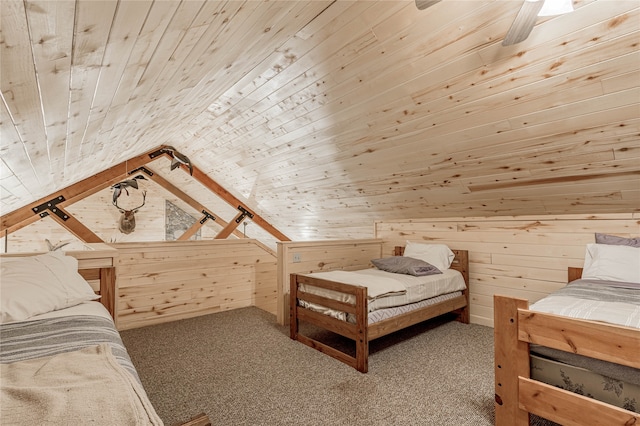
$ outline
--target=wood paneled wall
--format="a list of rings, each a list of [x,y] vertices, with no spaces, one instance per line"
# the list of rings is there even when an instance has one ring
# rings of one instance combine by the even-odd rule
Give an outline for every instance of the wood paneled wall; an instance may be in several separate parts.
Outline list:
[[[470,250],[470,309],[472,322],[493,327],[493,308],[492,295],[497,294],[516,296],[534,302],[567,283],[567,266],[582,267],[585,253],[585,244],[594,242],[594,233],[599,232],[628,237],[640,235],[640,215],[636,213],[626,214],[494,217],[426,219],[375,222],[375,237],[383,239],[383,256],[392,255],[394,245],[403,245],[407,240],[447,244],[453,248]]]
[[[382,251],[382,241],[377,239],[357,239],[347,240],[313,241],[299,242],[288,241],[278,243],[278,277],[277,306],[277,320],[279,324],[288,324],[289,318],[289,298],[290,273],[309,273],[339,269],[350,270],[361,269],[372,267],[369,260],[381,257]]]
[[[275,255],[267,248],[255,240],[232,240],[138,243],[119,243],[111,245],[119,250],[119,263],[117,269],[117,280],[119,292],[118,309],[118,329],[128,329],[244,307],[254,306],[276,314],[276,277],[277,263]]]

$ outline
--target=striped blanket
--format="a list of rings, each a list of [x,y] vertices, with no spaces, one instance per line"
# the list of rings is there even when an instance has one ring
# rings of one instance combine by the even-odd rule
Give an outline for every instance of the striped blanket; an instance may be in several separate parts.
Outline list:
[[[10,424],[90,424],[110,426],[114,424],[147,425],[162,425],[161,421],[150,403],[128,354],[111,319],[87,315],[75,315],[0,325],[0,367],[2,376],[0,399],[0,416]]]
[[[640,285],[632,283],[622,283],[583,279],[575,281],[535,303],[529,308],[532,310],[583,319],[606,322],[640,329]]]
[[[139,381],[139,378],[117,330],[110,319],[97,316],[80,315],[61,317],[6,324],[0,324],[0,365],[35,358],[44,357],[106,343],[110,346],[117,361]]]

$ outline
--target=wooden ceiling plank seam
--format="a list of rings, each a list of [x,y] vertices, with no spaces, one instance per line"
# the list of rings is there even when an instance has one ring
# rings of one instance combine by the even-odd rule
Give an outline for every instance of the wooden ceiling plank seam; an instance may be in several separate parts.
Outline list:
[[[592,84],[607,72],[615,73],[618,68],[633,64],[633,55],[629,54],[607,61],[594,63],[590,61],[591,65],[580,69],[584,74],[576,76],[577,70],[570,70],[564,73],[548,76],[543,79],[531,77],[531,82],[525,84],[515,75],[504,80],[510,80],[517,79],[521,84],[510,89],[501,88],[500,92],[473,99],[465,98],[463,104],[447,107],[447,103],[456,102],[461,102],[463,98],[460,92],[443,97],[428,103],[422,103],[414,112],[415,116],[426,110],[433,110],[438,111],[438,116],[447,118],[452,115],[451,122],[456,117],[455,113],[458,112],[458,118],[472,113],[474,105],[481,112],[493,109],[497,105],[504,106],[521,104],[531,97],[534,99],[542,97],[549,93],[558,93],[565,86],[572,85],[566,89],[570,92],[579,86]],[[544,70],[547,62],[539,69]],[[493,104],[486,105],[488,101],[493,101]],[[524,90],[528,90],[528,94],[523,94]],[[592,75],[599,75],[595,80]],[[430,114],[429,118],[437,119]],[[479,94],[476,89],[475,95]]]
[[[75,8],[74,1],[58,1],[54,2],[40,1],[31,1],[26,9],[32,48],[32,52],[39,88],[47,139],[46,144],[49,160],[50,173],[55,181],[62,178],[64,171],[64,160],[60,161],[60,157],[64,158],[68,127],[69,98],[71,59]]]
[[[0,152],[3,153],[2,158],[2,168],[1,172],[3,179],[7,173],[12,175],[26,187],[36,188],[42,185],[29,154],[28,150],[15,125],[3,97],[2,102],[0,102]],[[15,175],[18,170],[21,172],[21,178]]]
[[[82,158],[83,144],[89,143],[85,139],[93,99],[98,83],[102,66],[105,47],[112,21],[116,11],[117,2],[78,2],[75,11],[75,20],[74,39],[71,63],[70,101],[68,123],[69,132],[67,138],[67,146],[65,154],[65,172],[70,165],[75,164]]]
[[[310,51],[282,71],[277,74],[280,78],[291,74],[298,75],[304,73],[306,69],[314,63],[315,57]],[[340,33],[334,33],[328,38],[322,41],[319,46],[314,46],[314,51],[324,48],[320,46],[326,46],[326,48],[336,49],[332,46],[341,46],[344,41],[344,35]],[[209,92],[204,87],[199,89],[203,93]],[[268,92],[260,96],[263,98],[267,96]],[[379,12],[385,13],[385,9]],[[328,53],[324,52],[321,54],[325,55]],[[348,37],[347,41],[351,39]],[[204,107],[203,111],[207,109]]]
[[[217,39],[220,35],[218,31],[211,43],[205,43],[208,52],[219,49],[219,44],[224,44],[234,39],[236,43],[246,46],[249,51],[252,45],[260,41],[247,30],[255,26],[264,26],[263,21],[267,22],[269,26],[263,30],[263,34],[270,33],[272,30],[291,9],[282,7],[275,4],[267,5],[268,9],[262,12],[257,11],[266,4],[264,3],[256,3],[256,10],[253,14],[251,10],[242,9],[242,13],[248,13],[246,19],[223,39]],[[205,67],[203,63],[198,65],[199,71],[193,79],[192,72],[188,72],[190,77],[195,82],[189,82],[189,86],[194,89],[192,93],[200,94],[202,92],[196,87],[204,82],[210,81],[217,72],[212,72],[210,67]],[[186,107],[189,103],[192,94],[187,94],[180,104],[180,108]],[[228,59],[234,60],[230,57],[227,57],[221,62],[226,63]],[[197,54],[193,61],[194,62],[202,54]],[[250,73],[255,67],[252,67],[246,72]],[[187,71],[188,68],[184,67],[183,71]]]
[[[619,109],[612,110],[609,120],[605,114],[594,113],[586,122],[592,123],[594,129],[598,130],[600,122],[605,123],[609,123],[613,126],[620,127],[620,121],[627,117],[636,117],[637,113],[636,109],[632,107],[625,110],[629,111],[625,114]],[[526,137],[526,133],[512,137],[503,138],[508,141],[507,146],[503,144],[498,144],[494,135],[487,139],[490,145],[503,156],[507,158],[513,155],[517,151],[514,147],[515,143],[511,140],[517,140],[519,144],[532,141],[532,139]],[[467,155],[471,152],[477,151],[480,157],[486,155],[486,151],[489,147],[479,143],[476,149],[471,148],[472,140],[466,140],[464,146],[457,150],[450,149],[441,154],[436,157],[432,157],[427,163],[432,171],[437,158],[446,158],[456,153],[461,153]],[[337,156],[332,154],[331,159],[315,158],[317,166],[305,169],[305,176],[314,176],[314,169],[324,170],[324,164],[328,161],[333,160],[337,160],[343,163],[351,158],[354,161],[361,161],[354,158],[352,153],[348,151],[344,151],[344,155]],[[380,154],[384,159],[387,164],[391,161],[394,155],[403,158],[405,152],[392,148],[390,153],[381,150]],[[460,158],[452,158],[451,161],[443,162],[441,167],[450,167],[454,161],[465,161]],[[549,138],[551,144],[559,144],[557,134],[553,134]],[[412,152],[420,152],[418,146],[406,146],[404,147]],[[412,159],[419,163],[425,163],[425,158],[418,156],[413,156]],[[297,178],[293,180],[285,178],[292,185],[304,182]],[[416,167],[409,164],[404,164],[403,169],[413,170]],[[263,178],[267,177],[271,174],[263,170],[262,174]],[[278,163],[271,160],[271,165],[275,168]],[[283,166],[288,167],[287,160],[282,160]],[[526,129],[522,129],[520,133],[526,132]],[[325,178],[322,173],[317,174]],[[636,129],[638,124],[636,120]]]
[[[564,18],[547,21],[548,25],[544,26],[540,25],[531,35],[525,44],[518,44],[507,47],[496,44],[479,49],[479,53],[488,65],[506,58],[519,59],[529,62],[536,62],[535,53],[539,48],[553,46],[555,50],[561,45],[566,49],[574,49],[573,44],[580,37],[575,37],[575,33],[580,31],[584,28],[590,28],[589,33],[593,33],[593,27],[600,25],[606,27],[597,32],[600,36],[595,40],[591,37],[590,43],[597,43],[600,38],[608,39],[609,19],[602,17],[610,17],[614,20],[627,13],[635,10],[638,7],[630,2],[603,2],[593,1],[579,8],[573,12],[556,18]]]
[[[21,1],[1,1],[0,6],[0,15],[2,22],[2,34],[3,40],[1,53],[2,73],[0,84],[4,103],[31,163],[31,167],[39,182],[46,182],[39,174],[45,174],[49,169],[49,158],[37,155],[42,146],[42,141],[46,141],[46,132],[37,81],[36,72],[31,51],[27,13],[25,9],[25,3]]]
[[[202,97],[199,93],[207,93],[208,95],[206,102],[194,101],[195,104],[200,105],[196,111],[201,112],[205,112],[210,102],[210,95],[211,91],[202,87],[202,84],[210,85],[216,81],[216,76],[209,75],[208,79],[201,79],[203,80],[190,91],[196,94],[196,96]],[[237,78],[232,72],[232,68],[226,68],[219,71],[234,79]],[[253,40],[249,45],[248,50],[258,46],[257,41]],[[183,110],[185,102],[190,98],[188,96],[181,102],[179,110]],[[252,57],[251,50],[244,52],[243,56],[250,58]],[[267,33],[277,35],[282,31],[274,31],[272,30]],[[232,64],[236,67],[237,60]],[[176,133],[180,131],[179,128]]]
[[[339,85],[335,91],[341,95],[338,99],[348,99],[349,103],[353,107],[353,93],[350,91],[344,89],[350,86],[355,86],[351,81],[347,81],[347,86],[345,87]],[[393,78],[386,78],[382,79],[380,78],[377,80],[382,80],[383,87],[380,87],[380,84],[376,84],[376,88],[375,92],[380,94],[380,92],[384,93],[386,88],[387,87],[383,85],[389,85],[390,81],[393,89],[397,83],[394,82],[397,81]],[[371,101],[370,96],[371,91],[371,87],[367,86],[360,91],[363,95],[368,93],[369,97],[365,96],[362,100],[367,99],[367,103]],[[406,74],[407,67],[398,67]],[[369,72],[372,74],[374,69],[368,65]],[[375,74],[379,77],[385,73],[376,72]],[[332,93],[332,90],[328,90],[328,94]],[[437,63],[437,59],[432,62]],[[391,68],[386,67],[387,70]],[[362,78],[357,76],[356,76],[356,78]],[[352,108],[352,110],[356,109],[356,108]],[[331,100],[327,101],[330,102]],[[377,96],[380,97],[380,95]]]
[[[183,66],[178,58],[196,57],[200,59],[200,55],[194,54],[191,50],[207,48],[212,44],[214,39],[226,28],[226,22],[230,21],[229,15],[234,16],[242,8],[243,2],[232,2],[230,3],[220,3],[219,12],[213,12],[212,16],[221,21],[222,25],[219,29],[210,24],[210,29],[204,27],[199,27],[194,30],[199,34],[204,30],[204,38],[195,38],[192,30],[181,30],[178,26],[179,34],[179,39],[173,50],[169,59],[159,72],[153,81],[153,85],[141,95],[145,101],[141,107],[131,111],[134,119],[140,125],[127,127],[124,132],[118,132],[118,127],[114,129],[117,133],[109,139],[122,143],[128,140],[137,140],[141,137],[135,133],[142,131],[152,134],[154,127],[147,124],[149,117],[154,120],[159,120],[160,115],[157,111],[158,103],[165,104],[170,102],[169,98],[161,98],[161,94],[169,87],[169,83]],[[172,144],[170,137],[163,133],[159,138]],[[175,115],[175,108],[177,104],[173,100],[171,114]],[[148,138],[158,144],[158,137],[149,136]],[[186,37],[190,33],[192,37]],[[197,18],[193,17],[192,22]],[[202,12],[199,8],[198,13]]]
[[[337,33],[342,34],[347,24],[360,15],[372,5],[365,2],[354,2],[344,13],[337,16],[335,20],[329,22],[312,35],[314,44],[313,48],[308,41],[309,37],[303,39],[295,38],[291,39],[265,59],[266,63],[276,62],[276,58],[286,52],[295,52],[297,59],[295,63],[291,63],[284,71],[292,76],[299,76],[305,73],[305,69],[310,67],[313,61],[309,62],[307,58],[311,51],[323,43],[330,37]],[[231,107],[242,110],[255,107],[254,105],[243,103],[247,100],[254,102],[264,99],[271,90],[267,94],[255,95],[254,92],[271,80],[255,74],[248,74],[237,82],[222,96]],[[328,8],[324,9],[324,15],[341,3],[334,3]],[[305,59],[307,65],[296,63]],[[296,70],[292,72],[291,66],[296,66]],[[234,96],[224,96],[228,93]],[[242,96],[235,95],[242,94]]]
[[[127,107],[147,70],[148,64],[155,53],[159,42],[163,36],[180,3],[176,2],[154,2],[135,42],[118,88],[106,116],[101,133],[107,132],[111,133],[122,116],[122,109]],[[198,3],[189,1],[189,5]]]
[[[130,117],[139,122],[144,117],[150,107],[148,104],[156,99],[157,87],[161,86],[165,80],[170,68],[179,66],[178,62],[171,59],[178,50],[187,30],[201,9],[201,2],[181,2],[175,3],[178,7],[172,15],[167,27],[163,29],[162,34],[154,48],[153,53],[146,65],[140,79],[129,100],[143,100],[143,105],[129,101],[121,117],[114,125],[109,140],[120,144],[123,139],[132,136],[126,132],[129,130],[125,124]],[[214,12],[214,17],[220,14]]]
[[[219,105],[227,104],[231,105],[233,98],[228,94],[233,93],[247,93],[244,97],[238,97],[241,101],[251,100],[252,103],[258,101],[254,99],[253,93],[256,87],[255,80],[263,80],[267,81],[273,78],[274,74],[279,74],[287,67],[295,62],[300,53],[297,53],[289,47],[277,47],[269,55],[262,59],[260,63],[255,65],[238,80],[232,83],[234,84],[218,97],[215,102]],[[270,67],[267,71],[263,71],[264,66],[260,66],[266,63],[275,63],[274,67]],[[245,87],[241,87],[246,81],[255,86],[254,88]],[[203,113],[212,112],[211,105],[207,105]],[[314,14],[315,10],[311,9],[306,13]],[[255,111],[255,106],[251,105],[250,108]],[[217,116],[221,114],[221,111],[216,111]],[[189,96],[184,101],[190,101]],[[197,89],[194,93],[198,93]]]
[[[320,22],[324,24],[305,37],[294,37],[289,40],[281,47],[273,52],[269,57],[265,58],[265,63],[276,62],[277,57],[289,52],[296,52],[297,58],[302,58],[313,45],[308,41],[311,37],[314,44],[325,39],[348,23],[355,16],[361,14],[361,8],[370,7],[372,3],[360,2],[335,2],[321,12],[322,22],[316,16],[313,22],[316,27]],[[248,73],[239,80],[215,101],[220,105],[220,109],[213,109],[209,105],[208,110],[215,113],[217,120],[211,122],[212,127],[221,126],[230,120],[223,119],[228,115],[232,108],[236,110],[258,110],[255,103],[265,99],[265,97],[245,96],[245,92],[252,96],[254,90],[258,89],[262,85],[255,82],[261,80],[259,68],[255,67],[252,73]],[[290,80],[300,79],[306,73],[301,73]],[[348,4],[347,10],[338,9]],[[336,18],[326,21],[329,16]],[[310,23],[303,28],[309,29]],[[338,10],[342,12],[334,15]]]
[[[345,114],[344,116],[344,111],[342,111],[343,113],[342,115],[344,118]],[[353,108],[354,111],[358,109],[357,108]]]
[[[92,101],[91,110],[86,132],[91,137],[100,133],[104,120],[118,89],[124,71],[138,36],[153,3],[152,0],[141,0],[132,2],[119,2],[113,19],[104,51],[97,88]],[[92,144],[90,153],[101,152],[103,147],[94,140]]]

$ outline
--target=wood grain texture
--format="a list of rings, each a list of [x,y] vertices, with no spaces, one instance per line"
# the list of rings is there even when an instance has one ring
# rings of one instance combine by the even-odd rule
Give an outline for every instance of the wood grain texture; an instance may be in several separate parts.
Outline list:
[[[128,329],[238,308],[254,306],[275,314],[276,300],[276,259],[274,255],[251,239],[226,241],[194,241],[131,243],[119,243],[111,245],[120,253],[118,268],[118,329]]]
[[[385,241],[382,247],[383,255],[392,255],[394,246],[404,244],[407,240],[429,243],[443,243],[455,248],[463,248],[469,251],[470,279],[470,321],[493,327],[493,294],[501,294],[525,299],[532,303],[567,284],[567,267],[582,268],[584,261],[586,244],[595,242],[594,236],[596,232],[632,237],[640,235],[640,221],[632,214],[582,215],[478,217],[430,219],[415,219],[399,221],[380,221],[375,223],[375,236]]]
[[[414,1],[206,1],[164,2],[126,0],[98,2],[2,0],[0,132],[0,206],[3,216],[92,176],[106,182],[109,178],[101,172],[165,143],[188,156],[207,178],[229,191],[223,198],[240,202],[283,235],[247,229],[272,249],[281,236],[296,240],[371,238],[373,221],[418,218],[627,213],[640,212],[640,159],[639,78],[640,8],[635,0],[574,0],[574,13],[539,19],[526,41],[510,47],[500,45],[522,3],[485,0],[469,2],[441,1],[419,11]],[[173,173],[162,176],[193,199],[216,212],[225,227],[237,214],[198,182]],[[96,207],[94,218],[104,213]]]

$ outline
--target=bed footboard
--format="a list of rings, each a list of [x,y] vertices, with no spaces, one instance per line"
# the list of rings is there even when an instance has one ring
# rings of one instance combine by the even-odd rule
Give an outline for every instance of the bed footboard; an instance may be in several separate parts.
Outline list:
[[[635,329],[608,324],[553,315],[528,310],[528,301],[496,295],[494,301],[495,387],[496,425],[529,425],[529,412],[565,425],[640,425],[640,415],[624,409],[530,379],[529,343],[533,343],[633,367],[640,368],[640,332]]]
[[[367,291],[366,287],[357,286],[317,279],[296,274],[292,274],[290,278],[290,337],[324,353],[364,373],[368,372],[368,351],[369,353],[367,330]],[[299,320],[311,323],[355,341],[356,353],[355,357],[309,337],[299,333]],[[350,314],[355,315],[356,320],[355,324],[340,320],[321,313],[316,312],[298,305],[298,299],[313,303]],[[353,303],[343,302],[305,292],[300,290],[299,284],[304,284],[335,291],[353,296],[355,300]]]

